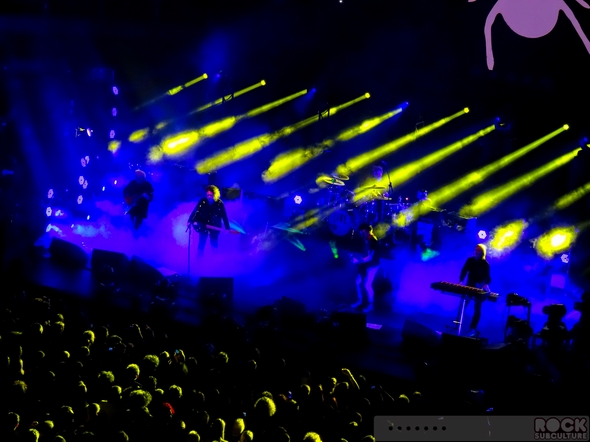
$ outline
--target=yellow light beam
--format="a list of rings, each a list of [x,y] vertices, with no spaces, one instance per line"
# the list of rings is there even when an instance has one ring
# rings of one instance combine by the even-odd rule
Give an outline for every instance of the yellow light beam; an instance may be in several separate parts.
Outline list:
[[[165,137],[161,146],[157,146],[148,153],[148,157],[151,163],[157,162],[165,155],[178,156],[185,153],[201,141],[206,138],[212,137],[230,129],[240,120],[254,116],[288,102],[306,93],[305,90],[275,101],[238,116],[231,116],[209,124],[201,128],[196,129]],[[157,149],[163,154],[161,156]]]
[[[152,104],[166,97],[166,96],[170,96],[174,95],[187,88],[203,80],[208,78],[208,75],[205,73],[200,76],[181,85],[179,85],[171,89],[155,98],[141,104],[133,110],[137,110],[141,108]]]
[[[328,149],[333,147],[336,143],[340,142],[347,141],[372,129],[378,125],[402,111],[402,107],[377,117],[363,121],[362,123],[349,128],[343,131],[334,138],[324,140],[320,143],[302,148],[294,149],[280,154],[272,160],[269,168],[262,173],[262,180],[267,183],[275,182],[301,167],[308,162],[320,155]]]
[[[528,227],[528,223],[523,220],[515,220],[493,229],[495,230],[490,234],[489,245],[489,252],[490,256],[495,256],[497,257],[506,254],[518,246],[522,239],[524,230]]]
[[[440,207],[460,194],[480,183],[494,173],[510,164],[533,150],[544,143],[566,130],[564,126],[545,136],[507,155],[492,163],[472,172],[445,186],[429,194],[432,207]],[[411,209],[411,219],[415,220],[420,216],[430,211],[429,206],[422,204],[415,204]]]
[[[197,171],[201,174],[208,173],[217,170],[235,162],[240,161],[258,152],[279,139],[286,137],[292,133],[318,121],[318,116],[313,116],[292,125],[284,127],[274,132],[261,135],[239,143],[198,162],[196,166]],[[366,95],[350,101],[334,108],[336,112],[366,98]]]
[[[139,143],[143,141],[148,138],[150,132],[150,128],[145,128],[134,131],[129,137],[128,140],[131,142],[135,143]]]
[[[337,166],[337,172],[342,175],[349,175],[385,156],[414,141],[418,138],[425,135],[458,117],[470,111],[466,108],[454,114],[397,139],[376,148],[370,151],[349,159],[344,164]]]
[[[535,248],[538,255],[547,260],[552,259],[557,253],[561,253],[568,250],[575,241],[578,234],[581,229],[574,226],[568,226],[564,227],[556,227],[546,232],[536,239],[535,244]],[[587,222],[582,226],[582,230],[587,227]]]
[[[167,91],[167,94],[170,96],[174,95],[187,88],[203,80],[208,78],[208,75],[206,73],[182,85],[180,85]]]
[[[435,152],[417,160],[390,171],[389,174],[392,186],[394,188],[404,183],[435,164],[441,161],[447,157],[474,142],[478,139],[486,135],[495,129],[495,125],[491,125],[483,129]],[[377,181],[373,179],[369,179],[353,192],[355,193],[353,200],[357,201],[363,198],[369,190],[363,190],[375,185]]]
[[[589,182],[582,186],[581,186],[565,195],[561,197],[556,201],[552,207],[552,209],[557,210],[561,210],[573,204],[585,196],[590,192],[590,182]]]
[[[188,116],[222,103],[230,99],[235,98],[259,87],[266,85],[266,82],[263,80],[253,85],[223,97],[221,97],[190,112],[189,112]],[[129,137],[129,141],[136,143],[143,141],[148,138],[150,132],[149,128],[143,128],[132,133]],[[158,123],[155,127],[154,132],[160,131],[167,126],[174,120],[169,120]],[[197,79],[187,82],[184,86],[179,86],[177,87],[185,88],[195,83]],[[178,92],[170,93],[169,91],[161,96],[173,95]],[[206,77],[207,74],[202,75]],[[170,90],[174,92],[174,89]]]
[[[460,209],[460,215],[464,217],[477,217],[493,208],[512,195],[533,185],[536,181],[560,167],[565,165],[574,159],[580,149],[576,149],[548,163],[509,182],[484,193],[478,196],[469,204]]]
[[[183,154],[198,141],[200,136],[198,131],[194,130],[189,130],[173,135],[164,138],[160,146],[164,155],[169,156],[178,156]]]
[[[306,89],[293,94],[270,103],[264,105],[249,111],[245,114],[239,117],[239,119],[246,118],[251,118],[255,116],[259,115],[270,110],[299,97],[308,93],[307,89]]]
[[[265,79],[261,81],[250,86],[223,97],[221,97],[194,110],[190,112],[189,111],[189,115],[200,112],[207,109],[211,107],[222,103],[231,99],[235,98],[260,87],[266,85]]]
[[[216,135],[231,128],[238,122],[244,119],[253,117],[261,114],[306,94],[308,90],[303,90],[298,92],[274,101],[249,111],[241,115],[228,117],[223,119],[209,124],[197,130],[201,139],[207,137],[211,137]]]

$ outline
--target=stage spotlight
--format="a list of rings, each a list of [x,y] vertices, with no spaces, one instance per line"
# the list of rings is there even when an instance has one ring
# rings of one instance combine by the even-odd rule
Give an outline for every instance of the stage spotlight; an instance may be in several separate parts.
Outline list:
[[[430,193],[429,196],[432,202],[432,206],[439,207],[451,200],[455,198],[460,194],[472,188],[505,167],[524,156],[539,146],[563,132],[564,128],[560,128],[552,132],[525,146],[485,166],[473,171],[449,184]]]
[[[90,215],[89,215],[85,218],[88,220],[90,220]]]
[[[89,163],[89,161],[90,159],[88,155],[83,158],[85,159],[87,166]]]
[[[78,181],[80,185],[84,185],[83,184],[85,180],[84,176],[79,176],[79,177]]]
[[[438,128],[456,118],[465,114],[464,109],[452,115],[442,119],[419,130],[408,134],[369,151],[349,159],[343,164],[337,165],[337,172],[341,175],[349,175],[356,172],[366,166],[375,162],[414,141],[418,138]],[[334,113],[330,109],[330,114]]]
[[[105,191],[105,186],[103,186],[102,189],[102,191]]]
[[[559,168],[564,166],[574,159],[579,148],[557,158],[534,170],[528,172],[504,184],[479,195],[469,204],[462,207],[459,212],[461,216],[470,217],[477,217],[497,206],[503,201],[515,194],[531,186],[537,181]]]
[[[118,95],[119,94],[119,90],[118,90],[117,86],[113,86],[112,89],[112,91],[114,95]]]
[[[114,180],[113,184],[116,185],[117,185],[117,180]]]
[[[524,220],[517,220],[496,228],[490,236],[489,253],[494,256],[502,255],[514,249],[520,242],[522,238],[524,230],[529,226]]]
[[[50,217],[52,214],[52,209],[51,207],[47,207],[46,209],[46,213],[45,211],[47,217]]]
[[[82,204],[83,200],[83,196],[81,195],[79,195],[77,199],[77,203],[78,205]]]
[[[568,130],[569,129],[569,125],[567,124],[566,123],[563,127],[564,130]]]
[[[295,149],[282,153],[273,159],[269,168],[263,172],[262,177],[265,182],[274,182],[301,167],[309,161],[317,157],[335,146],[337,143],[347,141],[372,129],[402,111],[402,106],[392,111],[378,117],[363,121],[361,124],[353,126],[341,132],[336,136],[332,138],[323,140],[322,142],[312,145]]]
[[[368,92],[363,95],[367,98],[370,98],[370,94]]]
[[[87,166],[87,162],[85,158],[81,158],[80,162],[82,167],[86,167]]]
[[[464,112],[467,113],[471,112],[470,111],[468,107],[466,107],[465,109],[464,107]]]
[[[292,125],[284,127],[272,133],[267,133],[241,142],[233,146],[218,152],[213,155],[198,162],[196,166],[197,171],[201,174],[209,173],[236,162],[244,159],[258,152],[279,139],[286,137],[294,132],[312,124],[318,121],[317,116],[313,116]],[[332,108],[327,113],[331,115],[356,103],[365,99],[364,95],[348,102]]]
[[[114,154],[116,154],[119,149],[121,145],[121,142],[117,140],[114,140],[110,142],[109,141],[108,150]]]
[[[297,195],[294,198],[294,202],[299,205],[300,203],[301,205],[302,200],[301,196]]]
[[[87,189],[88,185],[88,181],[86,180],[85,179],[82,185],[83,189]]]
[[[569,254],[562,254],[561,257],[561,261],[566,264],[569,263]]]
[[[480,230],[478,233],[478,237],[481,239],[485,239],[487,237],[487,233],[483,230]]]
[[[87,128],[86,131],[87,135],[90,137],[92,136],[93,130],[89,128]]]
[[[110,130],[109,134],[109,138],[112,139],[114,139],[116,134],[114,130]]]
[[[48,199],[52,199],[54,196],[54,191],[51,187],[48,191],[47,196]]]
[[[554,234],[551,238],[550,243],[551,241],[551,246],[556,248],[562,246],[565,242],[567,237],[566,235],[561,233]]]
[[[113,117],[116,117],[117,115],[117,108],[115,107],[113,107],[111,112]]]
[[[536,246],[537,253],[544,259],[552,259],[556,254],[564,252],[569,249],[575,240],[577,235],[577,230],[573,225],[568,227],[559,227],[547,232],[537,239]]]

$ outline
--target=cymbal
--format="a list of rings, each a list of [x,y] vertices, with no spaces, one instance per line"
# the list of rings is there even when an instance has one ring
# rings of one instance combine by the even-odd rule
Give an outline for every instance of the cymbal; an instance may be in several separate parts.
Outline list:
[[[349,176],[337,174],[333,174],[332,177],[338,180],[344,181],[348,181],[350,179]]]
[[[320,179],[324,182],[328,184],[339,186],[343,186],[346,184],[341,180],[333,177],[325,176],[324,176]]]
[[[362,191],[367,190],[375,189],[376,190],[382,190],[386,188],[382,186],[377,186],[375,185],[373,186],[361,188]]]

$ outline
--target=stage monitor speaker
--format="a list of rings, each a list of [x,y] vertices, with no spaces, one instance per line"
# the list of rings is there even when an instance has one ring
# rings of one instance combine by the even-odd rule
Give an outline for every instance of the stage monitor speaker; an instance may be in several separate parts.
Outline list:
[[[100,272],[109,267],[113,270],[114,274],[120,277],[128,274],[129,266],[130,263],[128,257],[122,253],[97,249],[93,249],[91,260],[91,266],[94,272]]]
[[[230,306],[233,300],[234,290],[234,277],[201,277],[199,281],[198,290],[198,298],[203,302],[206,307],[222,308],[226,308]]]
[[[448,353],[466,355],[471,355],[478,352],[488,343],[488,340],[484,338],[475,338],[464,336],[459,336],[455,334],[443,333],[441,339],[443,354]]]
[[[129,275],[133,284],[143,287],[155,287],[164,277],[161,272],[138,257],[133,255],[129,264]]]
[[[439,335],[434,330],[411,319],[406,319],[402,328],[401,335],[404,342],[408,344],[430,347],[434,347],[440,344],[441,340]]]
[[[74,244],[57,238],[53,238],[49,247],[49,252],[52,260],[57,263],[76,268],[85,268],[88,262],[88,254],[81,248]]]

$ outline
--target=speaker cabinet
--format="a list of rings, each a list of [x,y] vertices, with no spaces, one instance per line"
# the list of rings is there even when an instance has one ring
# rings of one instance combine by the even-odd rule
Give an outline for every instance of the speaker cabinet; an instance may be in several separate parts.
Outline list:
[[[74,244],[57,238],[53,238],[50,244],[49,251],[52,260],[60,264],[74,268],[85,268],[88,262],[88,254],[81,248]]]
[[[154,267],[147,263],[137,256],[133,256],[129,264],[129,276],[134,285],[145,287],[154,287],[164,278],[161,272]]]
[[[126,255],[122,253],[102,250],[98,249],[94,249],[91,258],[91,265],[93,273],[98,274],[104,274],[107,272],[112,273],[114,278],[119,279],[128,275],[130,261]]]

